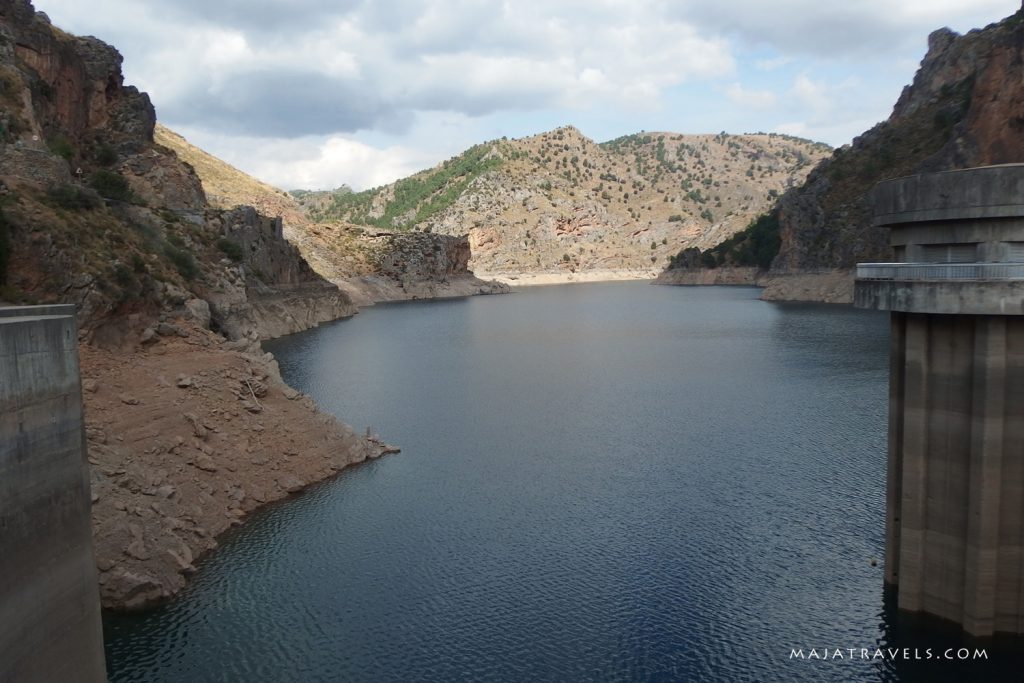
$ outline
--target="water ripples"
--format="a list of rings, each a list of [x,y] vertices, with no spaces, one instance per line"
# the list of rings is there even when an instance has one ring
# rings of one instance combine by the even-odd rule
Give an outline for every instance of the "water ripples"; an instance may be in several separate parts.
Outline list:
[[[273,506],[225,539],[178,601],[147,616],[106,619],[111,681],[251,681],[900,680],[904,670],[865,662],[792,662],[790,647],[865,647],[893,636],[883,609],[882,569],[868,563],[883,552],[887,339],[886,317],[834,307],[786,306],[756,301],[756,290],[729,288],[660,288],[631,284],[540,288],[519,294],[417,306],[386,306],[272,344],[287,379],[359,429],[368,424],[404,449],[402,454],[348,470],[287,504]]]

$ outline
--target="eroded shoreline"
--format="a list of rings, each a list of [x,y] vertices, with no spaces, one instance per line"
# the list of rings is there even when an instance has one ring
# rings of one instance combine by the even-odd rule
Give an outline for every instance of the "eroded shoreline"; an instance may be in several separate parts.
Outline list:
[[[721,267],[713,269],[677,269],[664,272],[654,280],[654,284],[682,286],[705,286],[738,285],[758,286],[764,288],[761,299],[769,301],[815,302],[841,304],[851,304],[853,299],[853,286],[854,276],[852,271],[841,269],[817,272],[797,272],[783,273],[762,271],[756,268],[742,267]]]
[[[188,577],[196,571],[195,563],[218,546],[218,537],[264,505],[281,500],[332,477],[346,467],[399,450],[372,434],[362,434],[318,407],[314,400],[290,387],[282,379],[275,359],[254,338],[231,341],[191,321],[176,319],[165,323],[160,333],[128,352],[80,344],[88,456],[91,470],[93,531],[102,607],[106,610],[128,612],[150,609],[170,600],[185,587]],[[394,300],[435,298],[428,291],[452,291],[424,284],[418,296],[388,296],[382,287],[369,304]],[[508,291],[507,286],[474,291],[483,281],[467,280],[457,296]]]

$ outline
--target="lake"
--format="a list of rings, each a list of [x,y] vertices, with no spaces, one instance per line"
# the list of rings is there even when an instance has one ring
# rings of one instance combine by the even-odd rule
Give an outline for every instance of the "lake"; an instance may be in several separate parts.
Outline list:
[[[1011,654],[987,663],[864,658],[859,651],[884,647],[922,648],[961,644],[958,634],[896,616],[883,586],[888,316],[836,306],[761,302],[756,288],[656,287],[643,282],[533,287],[510,295],[375,306],[355,317],[265,344],[278,357],[284,378],[360,431],[369,426],[404,452],[356,467],[284,504],[273,505],[227,536],[178,601],[143,616],[105,618],[111,681],[254,681],[913,680],[1002,674]],[[829,659],[808,659],[812,647]]]

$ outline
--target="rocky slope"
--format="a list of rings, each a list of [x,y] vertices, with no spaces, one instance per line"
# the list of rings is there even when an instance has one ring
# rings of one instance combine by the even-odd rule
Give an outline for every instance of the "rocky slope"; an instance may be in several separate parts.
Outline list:
[[[280,216],[283,234],[291,244],[295,244],[315,270],[344,291],[358,307],[384,301],[500,293],[507,291],[507,286],[478,279],[469,270],[470,247],[465,235],[448,235],[371,230],[337,221],[314,222],[307,214],[307,209],[289,194],[252,177],[187,142],[182,136],[157,123],[154,137],[194,168],[212,204],[226,209],[240,205],[250,205],[269,215]]]
[[[284,225],[286,236],[291,237],[290,228],[308,224],[306,213],[294,198],[286,192],[262,182],[188,142],[185,138],[157,121],[154,130],[154,140],[157,144],[174,151],[177,157],[192,167],[201,182],[209,205],[214,208],[231,209],[240,205],[251,206],[263,215],[281,217]]]
[[[469,236],[473,256],[470,266],[481,277],[499,277],[508,281],[535,274],[569,276],[597,272],[627,271],[635,276],[653,275],[681,245],[711,246],[743,227],[787,188],[801,181],[809,169],[829,151],[826,146],[781,135],[682,135],[671,133],[642,133],[597,145],[571,126],[528,138],[494,141],[477,146],[436,167],[382,188],[358,193],[303,193],[298,199],[309,208],[312,219],[391,230],[416,231]]]
[[[905,87],[889,118],[836,151],[812,170],[803,184],[783,194],[775,209],[777,253],[771,263],[772,275],[800,273],[806,277],[818,271],[848,270],[859,262],[891,259],[886,230],[870,227],[866,193],[880,180],[918,173],[1024,161],[1024,128],[1020,116],[1024,102],[1024,9],[998,23],[960,36],[947,28],[938,30],[929,35],[927,52],[911,85]],[[752,246],[747,234],[701,258],[725,265],[754,265],[749,257]],[[769,286],[766,295],[783,297],[789,294]],[[666,273],[662,280],[685,279],[685,275]],[[688,260],[680,254],[674,265],[685,266]],[[804,294],[814,296],[813,289]]]
[[[349,297],[315,273],[283,235],[281,220],[265,218],[251,208],[212,208],[193,169],[153,140],[155,113],[146,95],[122,84],[121,55],[100,40],[70,36],[54,27],[25,0],[0,1],[0,301],[32,303],[66,302],[78,305],[88,445],[94,485],[93,519],[104,607],[134,609],[154,604],[178,591],[196,559],[215,545],[217,534],[252,509],[327,476],[349,463],[380,454],[385,448],[317,411],[313,403],[282,384],[273,360],[259,349],[258,339],[295,331],[355,312]]]
[[[0,175],[6,254],[2,297],[12,301],[67,302],[78,304],[80,324],[89,339],[108,326],[120,327],[126,313],[152,320],[167,312],[191,313],[182,304],[193,299],[209,302],[222,329],[265,336],[302,329],[293,325],[264,330],[249,310],[269,307],[275,297],[286,300],[300,320],[318,322],[354,313],[350,300],[315,274],[276,229],[260,224],[254,212],[217,211],[208,206],[199,178],[169,150],[154,143],[155,112],[146,94],[122,85],[120,54],[97,39],[72,37],[54,27],[25,0],[1,0],[0,9],[0,98],[3,102]],[[235,311],[248,320],[229,321]],[[304,286],[309,297],[294,296]],[[112,333],[95,338],[112,342]]]

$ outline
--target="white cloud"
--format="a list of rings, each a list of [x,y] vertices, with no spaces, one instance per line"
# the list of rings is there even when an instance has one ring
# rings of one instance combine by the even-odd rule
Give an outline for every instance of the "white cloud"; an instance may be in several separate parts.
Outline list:
[[[825,141],[838,145],[848,142],[886,117],[899,92],[897,87],[891,95],[874,87],[865,88],[863,82],[855,76],[836,81],[812,78],[806,74],[800,74],[794,80],[787,93],[788,114],[793,117],[772,127],[774,131]]]
[[[760,110],[769,109],[775,106],[778,100],[774,92],[766,90],[749,90],[742,87],[740,83],[736,82],[727,86],[724,91],[728,98],[737,105],[750,109]]]
[[[729,2],[688,2],[675,5],[675,16],[711,32],[738,36],[745,44],[770,45],[782,54],[809,54],[828,59],[896,53],[913,45],[923,45],[928,32],[946,25],[962,32],[1009,15],[1021,7],[1015,0],[904,0],[859,0],[843,2],[822,2],[818,0],[733,0]]]
[[[256,138],[244,136],[211,135],[203,130],[185,127],[179,130],[189,141],[249,174],[277,187],[285,189],[334,189],[344,184],[359,190],[386,184],[435,164],[435,154],[400,145],[378,147],[340,135],[296,138]]]
[[[99,7],[85,9],[79,0],[39,0],[72,30],[103,33],[126,51],[131,70],[171,125],[203,126],[230,134],[276,136],[345,133],[406,125],[417,111],[453,111],[479,116],[504,109],[609,106],[634,107],[637,103],[656,104],[665,88],[730,75],[736,67],[728,43],[667,15],[660,2],[598,2],[588,8],[576,0],[546,2],[496,3],[489,0],[436,0],[332,3],[325,0],[306,0],[297,4],[278,0],[206,2],[186,0],[166,6],[153,0],[97,0]],[[134,21],[126,25],[113,18],[132,6]],[[138,15],[137,7],[148,4],[160,21]],[[127,38],[127,34],[147,36],[145,43]],[[294,14],[304,12],[306,21],[297,21]]]
[[[266,178],[272,184],[290,189],[301,188],[327,189],[337,187],[343,183],[358,190],[383,185],[411,174],[429,165],[431,161],[415,150],[400,146],[393,146],[381,149],[341,136],[331,136],[320,145],[315,155],[282,163],[273,158],[258,160],[253,166],[255,174]],[[292,141],[286,140],[278,143],[289,147]]]
[[[794,62],[794,58],[790,56],[779,56],[779,57],[755,60],[754,65],[755,69],[762,71],[773,71]]]
[[[796,101],[816,116],[821,116],[833,108],[834,97],[829,88],[824,82],[814,81],[805,74],[800,74],[795,80],[790,92]]]
[[[842,4],[809,0],[695,0],[684,3],[661,0],[173,0],[33,0],[59,26],[75,33],[97,35],[124,52],[126,80],[149,92],[161,120],[241,168],[282,186],[333,187],[343,183],[366,187],[430,165],[487,136],[526,134],[523,126],[591,122],[618,135],[646,127],[687,132],[733,126],[735,130],[784,129],[839,145],[886,115],[924,52],[927,33],[946,24],[961,32],[1011,14],[1019,8],[1018,0],[851,0]]]

